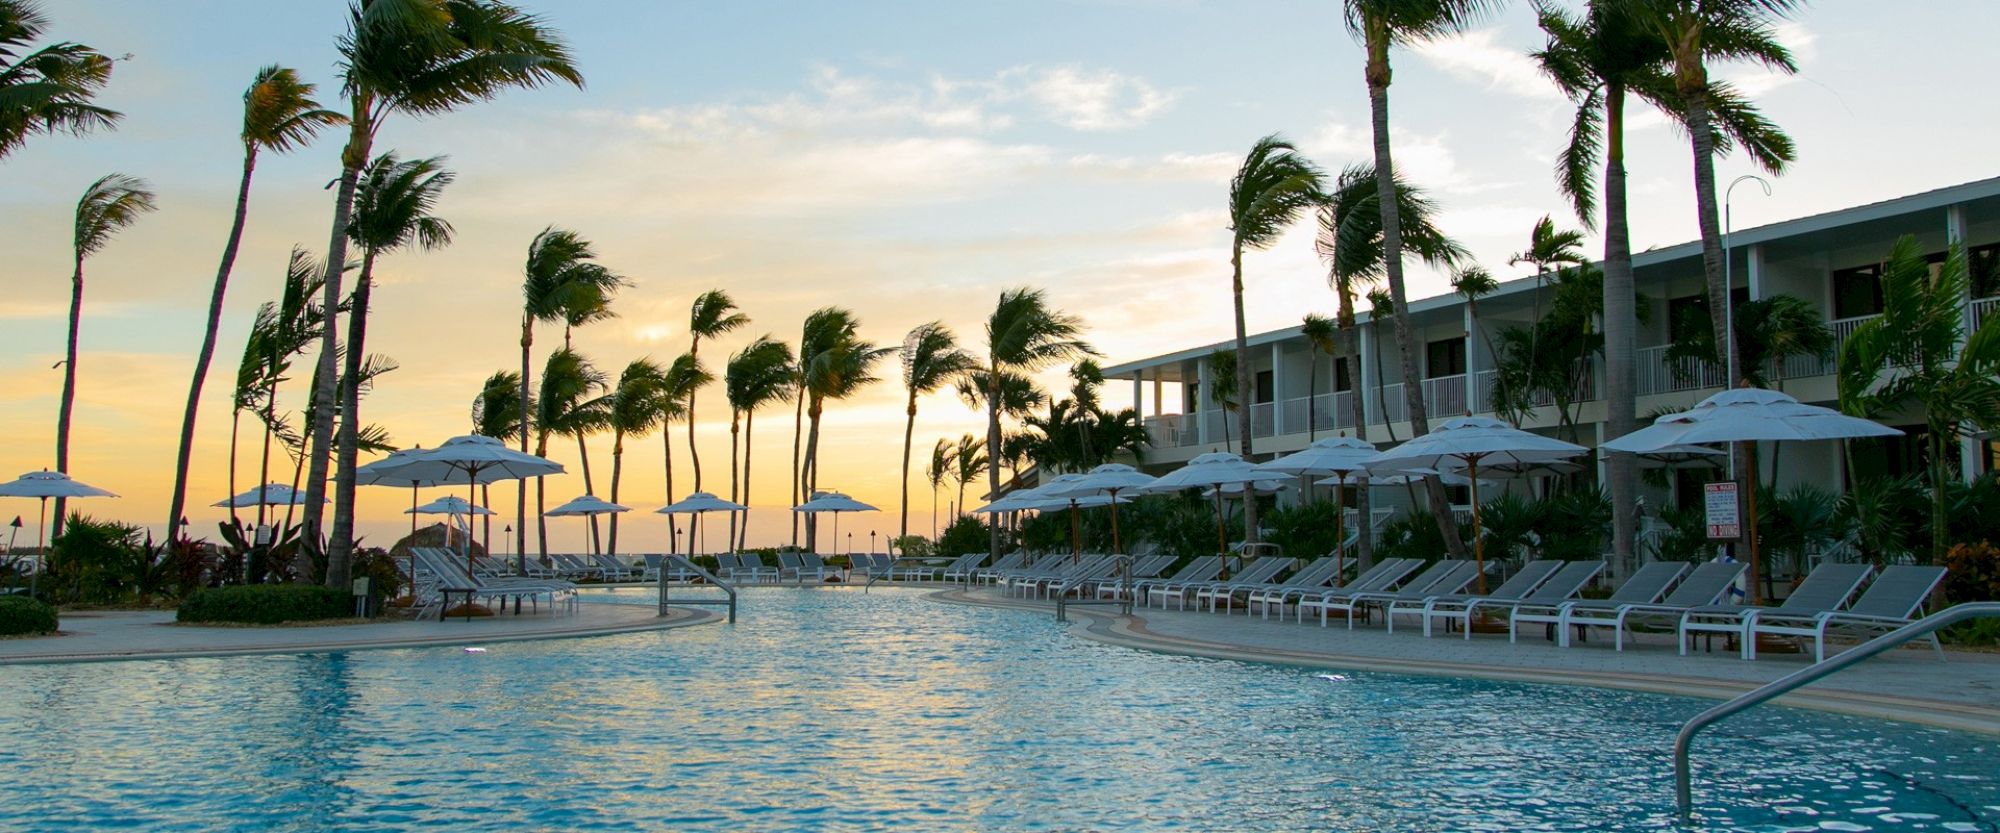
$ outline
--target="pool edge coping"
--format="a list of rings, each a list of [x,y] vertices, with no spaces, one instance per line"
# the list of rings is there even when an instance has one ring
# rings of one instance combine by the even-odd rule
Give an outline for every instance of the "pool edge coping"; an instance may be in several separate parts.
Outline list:
[[[1523,683],[1595,687],[1728,700],[1762,685],[1715,678],[1533,668],[1294,651],[1164,635],[1145,628],[1145,618],[1072,607],[1069,632],[1100,643],[1167,654],[1327,669],[1434,676],[1466,677]],[[1778,705],[2000,736],[2000,711],[1962,703],[1826,689],[1798,691],[1775,700]],[[962,589],[945,589],[926,594],[926,598],[949,604],[1052,613],[1053,607],[1033,603],[971,597]]]

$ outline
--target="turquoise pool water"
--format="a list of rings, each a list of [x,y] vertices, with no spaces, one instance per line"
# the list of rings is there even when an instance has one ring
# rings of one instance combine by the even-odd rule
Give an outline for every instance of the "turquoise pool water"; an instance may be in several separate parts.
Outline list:
[[[1672,828],[1667,750],[1678,723],[1707,705],[1704,701],[1604,690],[1311,670],[1157,655],[1075,639],[1047,615],[936,604],[908,591],[749,590],[739,624],[605,638],[491,645],[483,654],[454,649],[0,668],[0,830],[475,830],[896,831],[1591,831]],[[1993,830],[2000,813],[2000,747],[1992,738],[1773,708],[1744,715],[1706,736],[1697,784],[1702,830]],[[612,603],[645,603],[629,590]]]

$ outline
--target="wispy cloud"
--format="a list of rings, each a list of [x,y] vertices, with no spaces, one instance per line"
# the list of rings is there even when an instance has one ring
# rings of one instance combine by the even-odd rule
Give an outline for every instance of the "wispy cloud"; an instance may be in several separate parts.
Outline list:
[[[1521,49],[1500,42],[1504,31],[1498,28],[1484,28],[1438,39],[1417,45],[1413,51],[1427,63],[1455,77],[1483,85],[1488,89],[1530,99],[1560,101],[1564,97],[1543,74],[1533,58]]]

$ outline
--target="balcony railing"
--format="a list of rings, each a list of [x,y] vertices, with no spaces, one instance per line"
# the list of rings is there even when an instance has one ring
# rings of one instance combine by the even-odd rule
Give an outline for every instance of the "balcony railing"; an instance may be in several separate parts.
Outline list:
[[[2000,315],[2000,296],[1974,299],[1971,303],[1973,322],[1974,328],[1982,326],[1990,319]]]
[[[1408,407],[1403,391],[1403,383],[1396,383],[1381,386],[1379,395],[1368,410],[1372,422],[1378,423],[1386,421],[1391,422],[1406,421],[1408,417]]]
[[[1637,394],[1642,396],[1693,390],[1724,387],[1726,373],[1724,368],[1709,362],[1694,358],[1668,359],[1668,345],[1638,349],[1635,353],[1637,376]]]
[[[1286,434],[1300,434],[1315,431],[1324,432],[1353,428],[1351,391],[1335,393],[1324,393],[1310,398],[1300,397],[1284,400],[1280,405]]]
[[[1148,433],[1150,444],[1156,448],[1171,448],[1194,444],[1195,438],[1191,437],[1192,431],[1186,430],[1193,427],[1192,421],[1186,420],[1179,413],[1145,417],[1143,422]]]
[[[1252,404],[1250,412],[1253,438],[1261,439],[1271,437],[1275,429],[1274,415],[1275,411],[1275,404],[1270,402]]]
[[[1467,410],[1466,391],[1466,378],[1463,373],[1421,380],[1425,409],[1429,415],[1441,419],[1465,415]]]

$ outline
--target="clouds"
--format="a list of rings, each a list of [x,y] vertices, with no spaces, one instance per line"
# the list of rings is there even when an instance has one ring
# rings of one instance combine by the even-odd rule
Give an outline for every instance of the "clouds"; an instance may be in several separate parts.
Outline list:
[[[1427,63],[1457,78],[1473,82],[1489,89],[1524,98],[1560,102],[1564,98],[1530,55],[1518,48],[1501,42],[1502,31],[1496,27],[1469,31],[1416,45],[1412,50]]]

